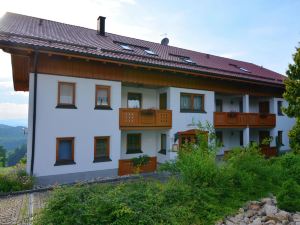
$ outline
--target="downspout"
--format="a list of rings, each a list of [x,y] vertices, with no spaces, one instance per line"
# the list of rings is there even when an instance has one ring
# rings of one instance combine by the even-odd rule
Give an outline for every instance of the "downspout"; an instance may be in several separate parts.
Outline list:
[[[35,140],[36,122],[36,108],[37,90],[37,71],[38,57],[39,53],[37,48],[35,51],[34,60],[34,66],[33,64],[34,72],[34,88],[33,105],[33,115],[32,132],[32,139],[31,160],[30,175],[33,175],[34,167],[35,149]]]

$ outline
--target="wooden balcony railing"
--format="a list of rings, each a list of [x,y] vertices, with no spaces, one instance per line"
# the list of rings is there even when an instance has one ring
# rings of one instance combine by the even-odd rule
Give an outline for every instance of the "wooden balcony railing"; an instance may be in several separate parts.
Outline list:
[[[132,174],[136,172],[136,168],[133,165],[133,163],[131,159],[120,159],[119,162],[118,175],[121,176],[129,174]],[[149,162],[145,165],[141,166],[141,167],[139,172],[142,173],[153,172],[156,170],[157,166],[157,158],[155,157],[150,157],[150,158]]]
[[[250,113],[228,112],[215,112],[214,115],[214,124],[215,128],[241,128],[249,126],[247,127],[260,128],[258,127],[264,128],[268,128],[275,127],[276,125],[276,118],[275,114],[268,114]]]
[[[171,110],[167,110],[145,109],[122,108],[121,108],[119,112],[119,124],[120,128],[125,130],[136,129],[156,129],[163,128],[170,129],[172,126],[172,112]]]

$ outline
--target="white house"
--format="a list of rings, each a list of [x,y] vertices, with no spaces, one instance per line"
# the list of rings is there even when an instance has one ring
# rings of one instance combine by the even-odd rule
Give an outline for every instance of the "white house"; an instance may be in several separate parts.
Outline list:
[[[262,151],[269,156],[274,154],[276,144],[283,151],[289,149],[288,133],[295,121],[283,114],[281,108],[287,104],[282,97],[284,90],[284,76],[254,64],[169,46],[166,38],[160,43],[154,43],[105,32],[105,17],[99,17],[97,30],[89,29],[42,19],[7,12],[0,22],[0,48],[11,54],[14,85],[15,91],[29,91],[28,146],[27,154],[28,172],[36,176],[40,183],[69,182],[96,177],[122,175],[132,172],[131,158],[146,155],[151,157],[149,164],[143,168],[144,172],[156,170],[156,164],[175,158],[181,143],[194,140],[196,131],[195,122],[209,122],[215,127],[217,136],[223,144],[220,155],[237,146],[244,146],[253,141],[261,143],[264,138],[272,136],[273,140],[269,145],[262,146]]]

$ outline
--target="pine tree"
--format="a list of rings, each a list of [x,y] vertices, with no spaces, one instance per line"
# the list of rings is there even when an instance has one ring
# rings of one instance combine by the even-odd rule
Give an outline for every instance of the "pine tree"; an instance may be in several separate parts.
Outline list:
[[[290,132],[289,131],[290,145],[291,147],[294,152],[300,153],[300,48],[296,48],[296,53],[293,55],[293,59],[294,63],[289,65],[288,69],[286,73],[288,77],[285,81],[285,84],[286,90],[283,96],[287,100],[289,104],[288,107],[287,107],[283,109],[286,114],[290,117],[295,117],[296,119],[296,123]]]
[[[1,145],[0,147],[0,167],[5,167],[6,163],[6,151]]]

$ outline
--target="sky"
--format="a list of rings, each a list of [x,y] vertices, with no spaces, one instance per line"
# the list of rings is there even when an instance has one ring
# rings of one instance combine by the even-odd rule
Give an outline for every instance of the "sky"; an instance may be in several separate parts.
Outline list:
[[[167,36],[170,40],[170,45],[216,55],[251,62],[265,67],[285,75],[288,64],[292,62],[292,55],[300,40],[300,1],[296,0],[253,0],[249,1],[231,0],[163,0],[53,0],[49,1],[39,0],[0,0],[0,18],[7,11],[66,23],[96,29],[96,21],[99,15],[106,17],[106,31],[108,32],[146,40],[156,42]],[[15,92],[13,88],[10,55],[0,50],[0,124],[15,125],[27,125],[28,97],[28,92]]]

